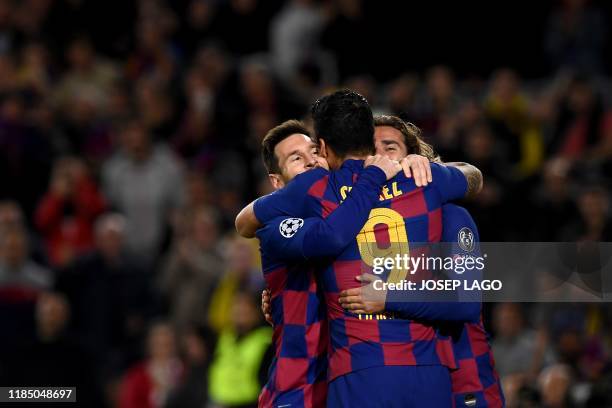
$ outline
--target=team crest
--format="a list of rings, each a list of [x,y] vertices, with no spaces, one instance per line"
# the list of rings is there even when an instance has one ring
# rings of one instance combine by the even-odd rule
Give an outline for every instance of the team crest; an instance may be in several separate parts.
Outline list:
[[[302,227],[304,223],[303,219],[299,218],[287,218],[281,222],[279,226],[279,230],[282,236],[286,238],[290,238],[294,236],[298,229]]]
[[[464,227],[459,231],[458,236],[458,243],[461,249],[467,252],[472,252],[475,246],[474,239],[474,234],[470,228]]]

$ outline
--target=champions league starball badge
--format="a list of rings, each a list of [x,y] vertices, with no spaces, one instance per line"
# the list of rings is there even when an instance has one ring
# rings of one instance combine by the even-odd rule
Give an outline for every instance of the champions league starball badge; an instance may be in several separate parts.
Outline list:
[[[279,225],[279,230],[282,236],[286,238],[290,238],[294,236],[298,229],[303,226],[304,222],[302,218],[287,218],[281,222],[280,227]]]

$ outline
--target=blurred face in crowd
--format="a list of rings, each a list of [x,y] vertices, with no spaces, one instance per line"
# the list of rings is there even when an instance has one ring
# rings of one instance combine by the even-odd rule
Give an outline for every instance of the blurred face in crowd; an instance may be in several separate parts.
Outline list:
[[[493,139],[489,129],[484,125],[476,125],[469,130],[466,136],[466,154],[470,160],[479,161],[483,161],[488,159],[492,156],[493,143]]]
[[[232,306],[232,321],[238,334],[244,334],[246,333],[258,325],[260,321],[260,313],[255,302],[249,294],[245,293],[240,293],[234,298],[234,302]]]
[[[49,293],[40,296],[37,303],[36,312],[36,320],[39,335],[44,339],[53,339],[60,335],[68,323],[70,311],[68,304],[64,297],[57,294]]]
[[[53,170],[53,175],[51,183],[51,187],[54,192],[63,196],[72,194],[79,182],[86,178],[88,172],[86,164],[81,159],[70,157],[66,157],[58,160],[55,164]]]
[[[204,363],[209,355],[209,351],[203,338],[194,330],[190,330],[184,333],[182,340],[182,348],[186,357],[188,361],[194,364]]]
[[[509,103],[517,93],[519,84],[517,76],[512,70],[504,69],[495,73],[492,83],[492,93],[499,101]]]
[[[91,65],[93,61],[93,51],[88,41],[82,40],[77,40],[71,44],[68,53],[68,58],[73,69],[79,70],[83,70],[88,69]]]
[[[10,228],[2,232],[0,238],[0,253],[4,262],[8,267],[17,268],[21,266],[26,261],[28,249],[26,232],[21,228],[17,227],[18,228]]]
[[[442,66],[438,66],[431,69],[428,74],[427,85],[429,91],[434,98],[439,101],[443,101],[446,100],[452,96],[454,87],[452,74],[448,68]]]
[[[374,141],[377,154],[384,155],[393,160],[400,160],[408,154],[403,134],[396,128],[389,126],[376,126],[375,128]]]
[[[496,306],[494,317],[494,327],[499,336],[503,338],[511,338],[519,334],[523,327],[523,320],[521,312],[518,305],[510,303],[503,303]]]
[[[282,174],[270,174],[271,181],[275,189],[279,189],[296,176],[306,171],[320,166],[329,169],[326,160],[319,155],[318,146],[308,136],[301,134],[293,134],[277,144],[274,149],[274,153],[278,160],[278,164]]]
[[[163,25],[157,24],[153,21],[149,19],[144,19],[146,20],[141,21],[138,28],[138,37],[141,47],[145,50],[151,51],[157,49],[160,45],[164,43]]]
[[[275,96],[275,92],[273,82],[271,75],[266,68],[256,63],[248,63],[242,68],[241,77],[242,88],[246,98],[252,106],[267,106],[273,103]]]
[[[417,81],[413,78],[407,75],[403,75],[392,83],[389,90],[389,106],[396,110],[403,110],[407,108],[413,100],[417,85]]]
[[[105,215],[96,222],[96,245],[101,254],[108,260],[116,260],[121,254],[124,240],[125,228],[125,222],[122,216],[118,215]]]
[[[134,161],[139,162],[146,160],[148,158],[150,151],[150,139],[146,130],[142,124],[138,122],[132,122],[123,129],[122,136],[122,144],[125,151]]]
[[[176,341],[174,332],[170,326],[170,325],[163,323],[158,323],[150,329],[148,337],[148,349],[149,355],[152,360],[167,360],[176,357]]]
[[[187,176],[186,182],[187,198],[189,205],[196,206],[205,204],[210,202],[212,194],[210,186],[207,181],[199,172],[195,171],[191,171]]]
[[[541,373],[538,379],[540,391],[543,405],[547,407],[561,407],[566,406],[565,402],[568,390],[571,383],[571,376],[568,367],[558,364],[547,368]]]
[[[20,227],[23,221],[23,214],[17,203],[10,201],[0,202],[0,229]]]
[[[218,235],[218,225],[214,214],[208,208],[203,208],[195,212],[193,219],[193,238],[201,249],[207,250],[211,248],[216,244]]]

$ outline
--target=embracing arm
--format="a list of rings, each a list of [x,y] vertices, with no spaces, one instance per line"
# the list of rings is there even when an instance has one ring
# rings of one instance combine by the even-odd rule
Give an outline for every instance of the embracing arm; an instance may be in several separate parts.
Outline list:
[[[342,204],[325,218],[311,217],[304,219],[284,216],[276,218],[257,231],[262,251],[278,259],[286,260],[336,256],[353,240],[367,220],[371,209],[378,203],[380,189],[387,179],[384,172],[372,165],[364,170]]]
[[[235,220],[235,227],[239,235],[245,238],[254,238],[257,230],[262,226],[257,219],[253,207],[255,202],[252,202],[243,208],[237,216]]]
[[[379,313],[383,311],[395,312],[400,318],[411,319],[419,319],[435,321],[451,321],[474,322],[480,321],[481,304],[476,301],[433,301],[426,302],[410,301],[412,293],[410,290],[400,291],[394,291],[392,300],[388,300],[388,291],[377,289],[373,282],[380,279],[370,274],[362,274],[355,279],[367,285],[345,290],[340,293],[339,302],[343,308],[357,314],[368,314]]]
[[[465,195],[466,198],[470,198],[475,196],[482,190],[483,184],[483,176],[481,171],[476,167],[470,164],[463,162],[450,162],[446,163],[443,163],[447,166],[453,167],[457,169],[462,172],[466,179],[467,183],[467,189]]]

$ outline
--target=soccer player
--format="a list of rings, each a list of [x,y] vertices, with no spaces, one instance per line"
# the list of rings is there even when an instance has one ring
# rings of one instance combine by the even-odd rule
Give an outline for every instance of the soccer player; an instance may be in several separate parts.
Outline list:
[[[302,219],[285,217],[274,229],[284,239],[290,239],[297,253],[288,258],[282,250],[273,254],[270,248],[269,232],[264,228],[259,234],[264,275],[275,305],[273,337],[275,356],[270,368],[269,378],[260,396],[259,406],[276,406],[307,407],[323,406],[326,398],[327,340],[327,324],[324,320],[324,309],[320,307],[321,299],[312,272],[313,266],[301,260],[312,257],[334,256],[352,240],[366,220],[371,209],[378,202],[378,193],[384,183],[402,168],[398,163],[382,156],[375,156],[367,159],[359,180],[354,186],[354,191],[334,213],[325,220]],[[306,129],[301,122],[290,120],[270,130],[262,142],[262,156],[274,189],[280,189],[298,174],[320,166],[326,168],[327,164],[318,154],[317,147],[310,138]],[[317,243],[299,240],[305,234],[319,237]],[[347,216],[355,220],[355,225],[344,226],[343,221]],[[286,262],[292,258],[298,261]]]
[[[451,372],[451,378],[454,406],[459,407],[465,406],[494,408],[503,407],[505,402],[498,374],[497,374],[487,332],[480,317],[479,321],[451,325],[454,352],[458,369]],[[439,160],[431,147],[420,138],[419,129],[395,116],[376,116],[375,121],[375,138],[376,152],[397,160],[405,156],[408,152],[421,154],[433,161]],[[446,204],[442,206],[443,232],[442,241],[450,244],[452,255],[473,255],[478,252],[479,234],[474,221],[466,209],[453,204]],[[372,288],[354,288],[342,292],[339,301],[344,307],[357,313],[379,313],[386,309],[385,302],[374,302],[362,295]],[[459,244],[461,233],[467,233],[471,238],[471,249]],[[414,310],[410,310],[404,315],[408,318],[414,318]],[[393,311],[398,311],[397,307],[390,307]],[[384,299],[384,293],[377,294]],[[436,304],[424,306],[436,307]],[[448,311],[442,311],[448,315]]]
[[[337,300],[340,290],[356,286],[354,277],[362,268],[361,248],[354,240],[336,260],[319,268],[330,319],[330,392],[328,404],[348,407],[356,399],[364,403],[412,406],[428,401],[429,405],[440,406],[450,405],[450,381],[445,366],[452,365],[452,350],[448,341],[437,340],[434,327],[426,323],[400,319],[374,318],[359,319],[357,315],[343,311]],[[367,101],[357,94],[345,90],[320,99],[313,107],[316,131],[320,145],[331,166],[340,170],[331,173],[318,169],[305,173],[281,190],[257,201],[254,206],[256,218],[265,223],[282,214],[297,216],[327,216],[345,196],[362,170],[360,158],[372,151],[373,119]],[[441,203],[477,191],[479,182],[473,171],[467,179],[459,170],[432,164],[433,182],[424,188],[418,188],[411,179],[399,175],[384,187],[376,209],[360,235],[367,239],[376,239],[373,226],[386,223],[386,230],[397,241],[407,243],[407,224],[414,242],[439,241],[441,234]]]

